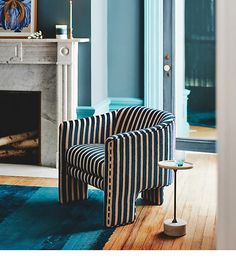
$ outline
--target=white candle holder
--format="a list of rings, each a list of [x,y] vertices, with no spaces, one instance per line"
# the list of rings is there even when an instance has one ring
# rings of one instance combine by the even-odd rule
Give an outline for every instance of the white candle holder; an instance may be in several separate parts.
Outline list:
[[[70,19],[69,34],[69,39],[73,39],[73,2],[74,1],[70,0],[70,17],[69,15]]]

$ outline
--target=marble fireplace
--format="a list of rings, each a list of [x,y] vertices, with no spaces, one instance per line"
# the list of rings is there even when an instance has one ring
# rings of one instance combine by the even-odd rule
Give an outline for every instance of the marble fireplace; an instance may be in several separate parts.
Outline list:
[[[14,39],[0,39],[0,91],[22,92],[22,94],[26,92],[39,92],[41,97],[40,122],[40,158],[42,166],[52,167],[56,167],[57,162],[58,128],[61,121],[76,118],[76,109],[78,98],[78,42],[88,42],[88,39],[59,40],[55,39],[32,40]]]

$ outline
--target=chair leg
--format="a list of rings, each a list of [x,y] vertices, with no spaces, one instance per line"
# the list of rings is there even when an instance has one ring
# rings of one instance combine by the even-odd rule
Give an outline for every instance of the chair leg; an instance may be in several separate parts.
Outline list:
[[[159,187],[161,188],[157,188],[149,190],[143,191],[141,195],[143,199],[151,203],[151,204],[158,205],[162,205],[164,201],[164,187]]]
[[[68,203],[87,199],[87,196],[88,184],[85,183],[80,180],[74,178],[68,175],[66,175],[64,179],[59,179],[59,199],[61,204],[65,204]]]
[[[135,221],[136,213],[136,204],[135,206],[136,199],[136,195],[132,195],[129,200],[125,200],[123,196],[121,195],[116,195],[113,197],[111,193],[110,195],[105,192],[104,199],[104,212],[105,226],[107,227],[111,227],[124,225],[132,223]]]

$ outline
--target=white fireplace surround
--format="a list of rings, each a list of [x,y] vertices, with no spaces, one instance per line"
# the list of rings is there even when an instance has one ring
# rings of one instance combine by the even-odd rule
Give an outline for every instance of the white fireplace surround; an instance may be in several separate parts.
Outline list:
[[[76,110],[78,99],[78,43],[89,42],[88,38],[79,38],[70,40],[48,39],[37,40],[19,39],[0,39],[0,91],[36,91],[41,92],[41,165],[51,167],[56,167],[57,159],[57,153],[58,127],[62,120],[76,119]]]

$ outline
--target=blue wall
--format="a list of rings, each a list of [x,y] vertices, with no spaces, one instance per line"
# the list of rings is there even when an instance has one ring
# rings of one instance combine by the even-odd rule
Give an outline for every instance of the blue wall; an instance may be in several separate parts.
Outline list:
[[[69,0],[38,0],[38,30],[42,30],[45,38],[55,38],[55,24],[69,24]],[[89,42],[85,44],[79,44],[79,64],[80,68],[79,73],[79,105],[90,105],[91,97],[91,47]],[[73,7],[73,25],[74,37],[91,37],[91,4],[90,0],[75,0]]]
[[[126,97],[143,98],[144,85],[144,53],[143,55],[144,47],[144,0],[108,0],[108,89],[109,97]]]
[[[144,28],[143,18],[144,8],[143,0],[108,0],[108,14],[107,18],[108,26],[108,46],[107,50],[108,62],[108,97],[143,98],[144,62],[143,58]],[[38,0],[38,29],[43,31],[45,38],[55,37],[55,24],[68,24],[69,18],[69,1],[65,0]],[[79,44],[79,63],[80,67],[79,74],[79,106],[91,106],[91,44]],[[74,3],[74,15],[73,19],[74,37],[87,37],[91,38],[91,0],[75,0]]]
[[[46,37],[55,37],[55,24],[69,24],[69,0],[38,0],[38,29],[41,29]],[[76,37],[80,36],[81,37],[90,37],[91,33],[91,5],[90,0],[77,0],[73,2],[73,16],[74,14],[73,20],[74,36]]]

